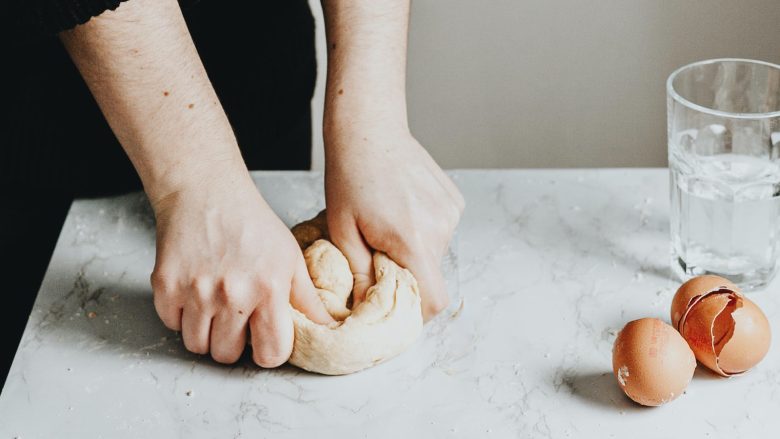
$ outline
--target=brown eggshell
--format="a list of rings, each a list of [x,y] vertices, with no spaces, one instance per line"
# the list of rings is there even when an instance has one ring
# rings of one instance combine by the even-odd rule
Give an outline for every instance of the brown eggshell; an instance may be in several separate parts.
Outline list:
[[[708,293],[722,289],[726,289],[739,294],[740,291],[738,287],[727,279],[713,275],[702,275],[690,279],[679,287],[672,301],[671,310],[671,321],[674,328],[680,329],[679,323],[688,308],[689,308]]]
[[[657,406],[673,400],[683,393],[692,378],[696,364],[694,355],[686,342],[676,330],[659,319],[646,318],[629,322],[616,338],[613,350],[613,371],[620,387],[628,397],[640,404],[648,406]]]
[[[733,323],[724,321],[718,318],[726,309],[731,301],[736,297],[730,294],[710,294],[691,307],[681,322],[680,332],[692,350],[697,360],[710,369],[723,376],[729,376],[718,365],[717,356],[714,345],[728,335],[729,330],[733,327]],[[720,323],[716,326],[716,321]]]
[[[731,312],[730,317],[733,321],[733,328],[730,338],[722,343],[722,348],[717,350],[719,367],[725,372],[730,375],[742,373],[753,367],[763,359],[769,350],[771,339],[771,331],[767,317],[756,304],[747,298],[743,298],[741,307],[736,308]]]

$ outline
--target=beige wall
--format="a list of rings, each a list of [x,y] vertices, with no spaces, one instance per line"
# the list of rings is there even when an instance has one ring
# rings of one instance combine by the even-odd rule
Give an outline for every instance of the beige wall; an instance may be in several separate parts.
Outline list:
[[[665,79],[675,67],[696,60],[717,57],[747,57],[780,63],[780,0],[415,0],[412,7],[408,75],[410,123],[415,134],[443,167],[549,167],[660,166],[666,165]],[[321,90],[314,102],[315,118],[321,116]],[[318,1],[312,3],[322,31]],[[315,166],[321,166],[321,156],[315,154]],[[315,151],[321,148],[321,142],[315,142]]]

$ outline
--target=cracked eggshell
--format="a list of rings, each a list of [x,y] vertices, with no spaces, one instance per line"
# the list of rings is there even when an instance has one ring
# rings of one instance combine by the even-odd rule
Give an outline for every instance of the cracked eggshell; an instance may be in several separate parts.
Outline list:
[[[694,277],[680,287],[674,297],[671,310],[672,322],[686,340],[699,361],[714,372],[723,376],[730,376],[743,373],[760,362],[768,351],[771,341],[771,332],[767,318],[756,304],[745,297],[736,285],[721,277],[709,275]]]
[[[696,361],[693,353],[684,339],[674,328],[658,319],[644,318],[627,323],[616,339],[613,349],[613,371],[620,387],[628,397],[640,404],[648,406],[658,406],[677,398],[687,387],[692,378],[696,365]]]
[[[771,331],[768,319],[756,304],[747,298],[742,298],[742,307],[734,310],[730,315],[734,322],[733,329],[733,336],[723,344],[722,349],[719,354],[719,364],[721,368],[731,374],[743,373],[758,364],[767,355],[771,342]]]
[[[679,323],[686,311],[708,293],[724,289],[740,294],[739,288],[727,279],[713,275],[701,275],[693,278],[682,284],[678,289],[673,298],[671,308],[671,320],[673,328],[680,329]]]
[[[739,294],[713,293],[706,296],[692,306],[681,322],[681,333],[688,343],[699,361],[713,371],[723,376],[730,376],[743,373],[760,362],[768,351],[771,341],[771,332],[767,318],[756,304]]]
[[[724,339],[728,337],[729,329],[734,326],[718,317],[723,315],[727,307],[733,306],[732,302],[736,300],[735,296],[727,293],[723,294],[717,293],[706,296],[691,307],[680,324],[680,333],[687,342],[697,359],[705,366],[719,374],[725,376],[729,375],[718,366],[718,358],[715,346],[717,344],[722,345]]]

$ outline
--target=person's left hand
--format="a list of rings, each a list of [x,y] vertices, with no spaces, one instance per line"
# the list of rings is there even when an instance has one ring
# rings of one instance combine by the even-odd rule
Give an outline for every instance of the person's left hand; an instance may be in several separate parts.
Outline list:
[[[362,301],[366,291],[374,282],[371,248],[382,252],[408,270],[417,278],[421,294],[423,315],[426,321],[443,310],[449,302],[440,266],[441,260],[465,206],[464,200],[457,187],[409,132],[373,129],[344,131],[326,137],[326,156],[325,183],[328,226],[332,241],[346,255],[355,278],[354,303]]]

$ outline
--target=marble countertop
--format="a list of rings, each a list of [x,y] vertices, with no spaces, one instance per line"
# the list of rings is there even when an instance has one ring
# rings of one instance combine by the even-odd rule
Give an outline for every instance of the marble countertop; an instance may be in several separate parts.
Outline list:
[[[668,181],[666,169],[621,169],[613,170],[455,171],[451,173],[469,203],[444,266],[453,300],[450,309],[426,327],[420,340],[405,354],[370,370],[343,377],[317,376],[286,365],[274,370],[259,369],[247,357],[231,367],[186,352],[178,335],[163,327],[154,311],[149,283],[154,257],[153,216],[142,194],[75,202],[69,213],[0,400],[0,438],[147,438],[464,437],[769,438],[780,432],[780,351],[776,340],[764,362],[744,376],[724,380],[699,369],[686,394],[671,404],[653,409],[636,406],[621,393],[611,373],[611,346],[617,332],[628,320],[648,316],[667,319],[671,297],[678,284],[669,274]],[[309,217],[323,207],[321,176],[312,172],[254,173],[257,184],[287,225]],[[766,291],[750,294],[780,329],[780,283],[778,279]]]

